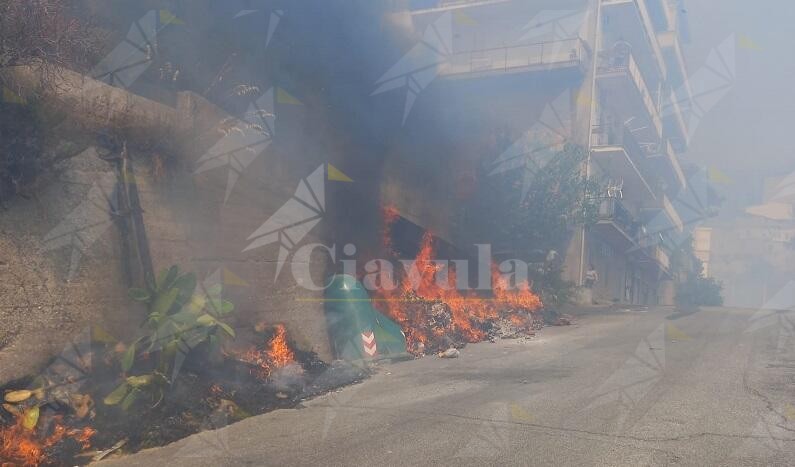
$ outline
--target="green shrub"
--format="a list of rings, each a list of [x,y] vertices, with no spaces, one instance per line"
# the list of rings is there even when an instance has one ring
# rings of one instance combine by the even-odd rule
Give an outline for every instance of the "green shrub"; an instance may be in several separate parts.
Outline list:
[[[126,377],[122,383],[104,399],[106,405],[119,405],[126,410],[142,395],[149,395],[157,405],[162,398],[165,388],[174,381],[184,361],[190,352],[202,344],[207,344],[211,352],[218,350],[222,338],[235,338],[235,332],[223,319],[234,311],[234,304],[221,298],[222,286],[217,284],[208,288],[201,286],[198,292],[196,276],[192,273],[181,273],[176,265],[160,273],[153,289],[129,289],[129,295],[133,300],[145,303],[148,309],[148,316],[142,327],[146,333],[128,346],[120,359],[121,368]],[[127,377],[141,354],[157,354],[157,368],[149,373]]]
[[[702,276],[697,276],[683,282],[678,285],[676,301],[679,306],[722,306],[723,302],[722,291],[724,286],[720,282],[713,278],[706,278]]]

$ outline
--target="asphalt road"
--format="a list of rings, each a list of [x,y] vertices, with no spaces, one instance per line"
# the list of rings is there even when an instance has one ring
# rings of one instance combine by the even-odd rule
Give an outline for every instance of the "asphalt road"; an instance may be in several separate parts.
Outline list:
[[[594,313],[581,317],[576,326],[544,329],[536,339],[469,345],[457,360],[433,357],[380,366],[379,373],[366,382],[305,403],[302,409],[278,411],[248,419],[223,429],[199,434],[168,446],[100,464],[107,465],[237,466],[242,465],[632,465],[795,465],[795,335],[792,314],[756,313],[752,310],[709,309],[690,314],[661,309]]]

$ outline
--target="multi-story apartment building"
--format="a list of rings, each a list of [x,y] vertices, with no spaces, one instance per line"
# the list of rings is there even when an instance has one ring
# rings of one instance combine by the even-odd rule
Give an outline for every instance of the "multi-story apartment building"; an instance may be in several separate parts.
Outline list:
[[[516,144],[495,158],[538,153],[539,147],[557,147],[568,142],[588,148],[587,174],[604,186],[597,225],[571,233],[565,256],[565,276],[582,286],[587,271],[593,267],[600,277],[592,291],[594,301],[636,304],[673,304],[675,289],[671,260],[672,251],[692,232],[691,218],[680,216],[682,194],[688,192],[688,178],[677,157],[688,148],[688,136],[683,109],[691,99],[681,41],[680,2],[669,0],[601,0],[553,1],[475,0],[423,1],[410,1],[411,22],[417,34],[430,28],[445,35],[444,14],[451,18],[449,48],[428,85],[429,100],[445,109],[447,119],[461,125],[456,149],[462,157],[484,149],[482,142],[490,134],[512,134]],[[413,111],[423,114],[435,111],[419,102]]]

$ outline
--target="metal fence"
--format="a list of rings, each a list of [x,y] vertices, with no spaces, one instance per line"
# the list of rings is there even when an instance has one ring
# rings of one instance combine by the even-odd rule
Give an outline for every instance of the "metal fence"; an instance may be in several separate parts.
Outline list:
[[[441,71],[442,74],[460,74],[493,71],[503,71],[518,70],[524,68],[532,68],[580,63],[585,58],[586,48],[580,37],[562,40],[541,42],[537,43],[476,50],[454,53]]]

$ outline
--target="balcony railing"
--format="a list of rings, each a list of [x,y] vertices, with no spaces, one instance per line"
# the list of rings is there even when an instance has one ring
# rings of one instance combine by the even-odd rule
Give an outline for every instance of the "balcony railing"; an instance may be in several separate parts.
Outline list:
[[[670,269],[670,256],[659,240],[657,235],[650,235],[642,224],[636,221],[630,212],[619,199],[605,199],[600,203],[599,210],[599,220],[602,222],[611,222],[628,236],[637,251],[640,251],[647,258],[657,263],[662,269],[666,271]]]
[[[634,58],[628,50],[623,53],[619,53],[615,50],[600,52],[597,64],[597,74],[601,76],[622,73],[627,74],[632,81],[641,97],[642,101],[658,135],[662,134],[662,123],[660,115],[660,107],[657,101],[650,91]]]
[[[689,132],[685,118],[684,110],[690,111],[691,102],[688,97],[689,89],[686,85],[682,85],[679,89],[671,90],[668,94],[668,99],[661,107],[661,115],[666,118],[673,119],[673,126],[676,136],[678,152],[684,152],[689,144]]]
[[[629,210],[624,207],[620,200],[616,199],[605,199],[600,203],[599,210],[599,220],[603,221],[612,222],[627,234],[632,239],[636,238],[638,231],[638,226]]]
[[[573,38],[561,40],[476,50],[454,53],[446,65],[441,68],[440,73],[444,75],[451,75],[497,71],[518,71],[523,69],[572,64],[578,64],[585,60],[587,55],[587,49],[581,38]]]
[[[628,164],[634,172],[636,177],[640,180],[641,188],[645,188],[653,199],[657,194],[649,183],[656,178],[655,174],[647,157],[652,154],[648,148],[645,148],[638,144],[632,132],[624,125],[619,129],[609,125],[595,126],[592,131],[591,145],[593,149],[597,150],[601,148],[618,147],[622,147],[628,159]]]
[[[646,157],[652,154],[651,152],[639,145],[629,129],[623,125],[619,128],[607,125],[598,125],[593,127],[592,134],[592,147],[616,146],[620,146],[624,148],[632,161],[640,170],[646,169]]]
[[[670,270],[670,257],[666,251],[659,245],[655,245],[649,249],[649,256],[654,260],[665,270]]]

